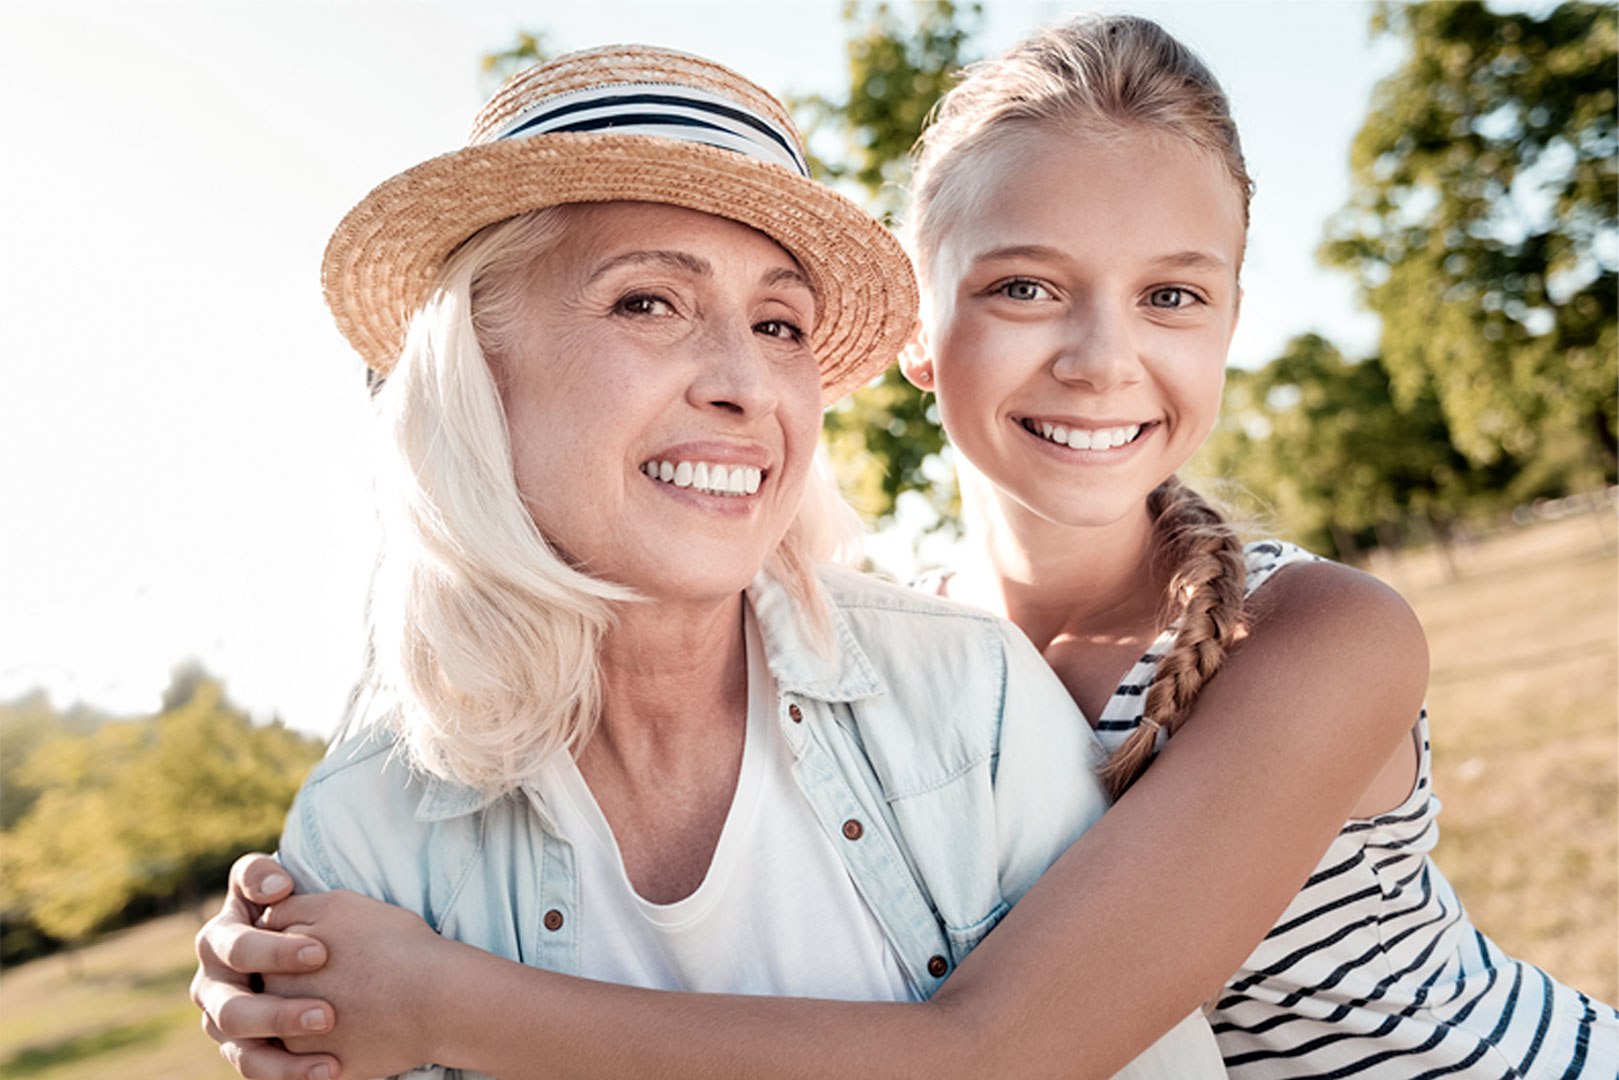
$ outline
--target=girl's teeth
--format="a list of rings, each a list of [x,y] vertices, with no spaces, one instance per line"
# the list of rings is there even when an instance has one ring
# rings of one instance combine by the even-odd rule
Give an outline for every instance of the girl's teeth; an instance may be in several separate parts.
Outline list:
[[[640,471],[652,478],[682,488],[689,488],[711,494],[734,496],[752,495],[761,487],[763,474],[760,468],[742,465],[727,466],[700,462],[685,462],[649,461],[640,466]]]
[[[1107,429],[1094,429],[1072,428],[1048,422],[1038,422],[1039,431],[1047,440],[1079,450],[1107,450],[1125,445],[1135,440],[1141,431],[1141,425],[1137,424]],[[1026,426],[1033,432],[1035,422],[1028,422]]]

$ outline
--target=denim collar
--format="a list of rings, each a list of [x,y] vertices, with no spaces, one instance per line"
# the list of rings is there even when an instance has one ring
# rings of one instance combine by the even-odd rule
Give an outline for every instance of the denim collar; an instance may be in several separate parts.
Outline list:
[[[827,598],[831,646],[822,650],[787,590],[768,571],[761,571],[747,590],[764,641],[767,661],[781,694],[794,694],[827,702],[854,702],[886,692],[885,684],[858,643],[838,607]],[[488,791],[429,775],[414,815],[418,822],[445,820],[473,813],[504,797],[502,792]]]

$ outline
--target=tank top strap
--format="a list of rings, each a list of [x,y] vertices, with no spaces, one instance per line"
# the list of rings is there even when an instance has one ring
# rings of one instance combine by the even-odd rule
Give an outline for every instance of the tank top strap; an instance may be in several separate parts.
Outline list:
[[[1286,566],[1303,562],[1321,562],[1322,558],[1294,544],[1275,539],[1266,539],[1246,544],[1244,548],[1247,566],[1247,575],[1245,596],[1250,596],[1279,570]]]

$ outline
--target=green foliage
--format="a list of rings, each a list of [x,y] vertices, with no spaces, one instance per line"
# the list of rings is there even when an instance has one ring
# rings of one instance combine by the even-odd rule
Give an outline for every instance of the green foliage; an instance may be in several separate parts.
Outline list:
[[[822,179],[852,189],[873,213],[891,222],[904,203],[910,153],[935,102],[948,90],[956,71],[969,60],[969,40],[981,22],[981,5],[937,0],[914,4],[908,17],[890,4],[865,5],[849,0],[842,13],[848,28],[848,94],[839,100],[817,95],[794,100],[812,151],[812,165]],[[924,470],[945,445],[932,400],[903,379],[897,367],[890,367],[877,382],[856,392],[828,414],[825,427],[828,444],[846,492],[867,519],[881,524],[892,518],[899,495],[910,490],[926,496],[942,523],[954,523],[960,502],[943,469]]]
[[[505,50],[485,54],[481,59],[481,71],[486,87],[486,91],[490,93],[514,73],[524,68],[551,58],[543,32],[518,31],[513,44]]]
[[[1352,364],[1329,342],[1314,333],[1292,338],[1281,356],[1258,370],[1229,372],[1222,418],[1190,470],[1236,481],[1267,507],[1277,529],[1314,549],[1353,559],[1362,548],[1392,537],[1389,531],[1416,517],[1443,537],[1454,521],[1470,516],[1481,495],[1502,483],[1498,474],[1472,465],[1453,447],[1442,411],[1432,393],[1422,393],[1402,402],[1392,393],[1389,374],[1378,357]]]
[[[864,193],[869,210],[890,221],[903,207],[910,170],[910,153],[935,102],[949,89],[959,68],[968,61],[968,42],[982,20],[982,5],[936,0],[914,3],[909,20],[888,3],[869,5],[847,0],[842,13],[849,32],[847,44],[849,92],[841,101],[817,95],[793,99],[814,151],[824,139],[837,139],[839,146],[836,158],[812,155],[812,165],[822,179],[833,183],[852,182]]]
[[[274,846],[285,813],[305,773],[322,754],[321,744],[275,724],[258,726],[224,699],[219,682],[195,670],[178,676],[164,711],[138,720],[107,721],[89,728],[57,718],[38,694],[6,709],[6,729],[27,729],[31,744],[13,759],[8,737],[6,777],[31,793],[30,804],[6,825],[0,857],[0,904],[10,917],[20,912],[43,932],[58,940],[81,940],[113,921],[133,902],[177,895],[197,895],[202,887],[217,882],[235,854]]]
[[[1619,337],[1616,333],[1619,177],[1615,116],[1619,19],[1606,4],[1565,3],[1539,17],[1522,11],[1496,11],[1477,2],[1379,6],[1373,28],[1405,39],[1410,53],[1398,71],[1380,83],[1354,147],[1351,202],[1330,221],[1322,257],[1355,273],[1368,303],[1383,319],[1382,360],[1402,409],[1435,401],[1456,449],[1468,464],[1496,474],[1498,502],[1510,503],[1547,490],[1578,488],[1614,478],[1619,376]]]

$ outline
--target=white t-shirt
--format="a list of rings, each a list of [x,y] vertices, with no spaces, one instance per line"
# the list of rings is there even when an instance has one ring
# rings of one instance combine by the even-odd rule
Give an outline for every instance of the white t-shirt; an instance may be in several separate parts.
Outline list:
[[[651,903],[634,892],[610,827],[570,755],[557,754],[532,784],[562,835],[573,844],[579,885],[580,975],[602,980],[657,989],[861,1000],[917,1000],[895,952],[843,866],[792,775],[793,756],[778,725],[776,690],[751,607],[745,613],[748,707],[743,759],[735,793],[710,865],[700,886],[690,896],[670,904]]]

